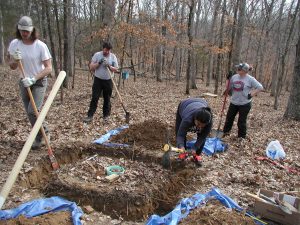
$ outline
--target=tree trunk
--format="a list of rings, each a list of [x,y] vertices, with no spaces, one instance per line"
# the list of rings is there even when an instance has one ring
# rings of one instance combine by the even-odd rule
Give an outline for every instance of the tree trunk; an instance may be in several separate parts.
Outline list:
[[[57,33],[58,45],[58,57],[59,55],[58,64],[59,70],[62,70],[63,57],[62,54],[62,44],[60,28],[59,21],[58,12],[57,1],[55,0],[53,0],[53,6],[55,17]]]
[[[162,47],[160,43],[159,44],[156,48],[156,52],[155,63],[156,61],[155,69],[156,79],[158,82],[162,82]],[[158,22],[161,22],[161,0],[157,0],[156,2],[157,8],[157,13],[156,17]],[[161,35],[161,31],[159,28],[158,33],[159,31],[159,35]]]
[[[4,36],[3,29],[3,20],[2,7],[0,4],[0,65],[3,65],[5,62],[4,46],[4,41],[3,34]]]
[[[277,48],[276,53],[274,65],[273,64],[271,87],[271,96],[275,96],[276,89],[278,78],[279,71],[278,70],[279,67],[278,66],[280,60],[281,50],[281,39],[282,33],[279,31],[281,31],[281,27],[283,11],[285,4],[285,0],[282,0],[279,11],[278,22],[278,26],[277,30],[278,30],[275,40],[276,45],[277,43]]]
[[[237,22],[238,7],[238,3],[236,3],[234,9],[234,13],[233,24],[231,32],[230,49],[228,56],[228,67],[227,65],[228,72],[233,70],[233,57],[234,47],[234,43],[236,38]]]
[[[282,86],[282,82],[285,70],[286,60],[287,55],[288,53],[291,40],[293,31],[294,31],[295,22],[298,14],[299,8],[299,3],[300,1],[297,1],[297,5],[294,13],[289,13],[289,18],[292,18],[291,25],[290,29],[288,31],[287,29],[288,35],[285,45],[285,48],[280,58],[280,67],[281,65],[280,71],[282,71],[282,72],[278,79],[276,90],[274,105],[274,109],[278,110],[278,100]],[[291,8],[290,10],[292,10],[292,5]]]
[[[213,47],[215,44],[215,34],[216,24],[218,17],[218,15],[221,3],[221,0],[217,0],[216,3],[216,5],[214,11],[213,19],[210,31],[210,35],[209,38],[210,42],[210,46]],[[209,86],[211,81],[213,71],[214,59],[214,53],[211,49],[209,53],[208,64],[206,82],[206,86]]]
[[[294,71],[292,86],[291,91],[289,98],[287,107],[284,116],[286,118],[294,119],[298,121],[300,121],[300,73],[300,35],[298,38],[298,42],[296,46],[296,53]],[[298,23],[298,30],[300,30],[300,23]]]
[[[195,11],[195,0],[191,0],[189,7],[188,27],[187,34],[188,32],[189,45],[188,54],[187,65],[186,82],[186,94],[189,94],[190,86],[191,68],[192,55],[192,51],[193,33],[192,35],[193,29],[193,23]]]
[[[44,0],[45,2],[46,17],[48,26],[48,35],[49,33],[50,46],[52,55],[52,59],[55,75],[55,77],[57,77],[59,73],[59,70],[57,65],[56,52],[54,43],[53,38],[51,27],[51,19],[49,13],[49,5],[48,0]]]
[[[233,50],[232,58],[234,65],[240,63],[241,58],[242,40],[244,29],[245,22],[245,18],[246,14],[245,15],[246,9],[246,0],[241,0],[236,4],[239,4],[239,15],[238,19],[236,35],[235,42],[234,42],[235,44]]]
[[[222,13],[220,27],[219,34],[220,32],[219,47],[220,51],[222,51],[223,47],[223,39],[224,25],[225,21],[226,7],[226,0],[224,0],[223,3],[222,9]],[[221,77],[222,69],[221,71],[221,66],[223,55],[223,53],[218,53],[217,62],[217,68],[216,75],[215,86],[214,93],[217,94],[218,94],[219,81]]]

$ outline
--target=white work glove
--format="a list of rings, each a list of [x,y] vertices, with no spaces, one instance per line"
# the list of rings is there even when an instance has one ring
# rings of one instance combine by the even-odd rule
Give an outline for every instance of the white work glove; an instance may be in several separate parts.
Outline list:
[[[26,88],[31,86],[36,83],[36,78],[32,77],[33,78],[27,77],[23,79],[22,80],[23,86]]]
[[[21,51],[17,50],[13,53],[12,57],[13,55],[14,60],[16,60],[17,61],[22,59]]]

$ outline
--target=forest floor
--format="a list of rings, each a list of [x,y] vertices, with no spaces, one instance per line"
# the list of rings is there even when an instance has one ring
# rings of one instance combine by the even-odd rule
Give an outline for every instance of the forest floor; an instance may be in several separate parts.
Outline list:
[[[3,207],[9,209],[28,201],[42,197],[61,196],[71,201],[75,201],[85,212],[81,222],[85,224],[143,224],[153,214],[164,215],[172,210],[180,199],[191,196],[198,192],[205,193],[217,186],[223,193],[235,200],[244,209],[253,209],[254,199],[247,196],[246,192],[257,193],[260,188],[282,192],[299,191],[293,194],[300,197],[300,176],[266,161],[257,160],[256,156],[264,156],[267,145],[273,140],[279,140],[286,153],[286,158],[280,162],[281,167],[291,167],[300,172],[300,122],[282,119],[286,108],[289,93],[285,93],[280,97],[278,110],[273,109],[274,98],[266,91],[253,98],[253,105],[248,118],[248,139],[241,141],[237,139],[237,129],[235,124],[230,136],[222,139],[229,147],[228,151],[212,156],[203,156],[203,166],[198,168],[193,165],[168,170],[161,167],[162,146],[166,143],[167,129],[174,133],[175,113],[180,100],[190,97],[199,97],[206,92],[213,93],[213,87],[206,87],[201,80],[197,80],[198,89],[192,90],[189,96],[185,95],[185,82],[166,81],[159,83],[149,77],[139,77],[135,83],[131,77],[120,90],[126,109],[130,112],[130,127],[116,138],[116,142],[131,144],[126,148],[109,148],[92,142],[109,131],[125,124],[124,112],[114,90],[112,104],[112,113],[108,123],[102,123],[102,98],[92,123],[86,124],[82,122],[87,112],[91,96],[92,78],[88,72],[77,71],[74,89],[65,89],[62,104],[59,92],[53,103],[47,116],[47,122],[51,132],[51,144],[61,168],[57,172],[52,171],[46,148],[30,151],[19,175]],[[0,116],[0,185],[3,186],[16,160],[24,145],[31,130],[18,91],[18,74],[6,67],[0,67],[0,79],[1,83],[0,98],[1,111]],[[190,216],[183,220],[183,224],[223,224],[218,217],[231,224],[251,224],[248,218],[237,213],[229,213],[223,206],[213,203],[193,211]],[[33,219],[20,218],[0,223],[1,224],[35,224],[40,222],[44,224],[72,224],[67,213],[54,213]],[[111,165],[122,165],[126,172],[115,181],[110,183],[105,178],[105,168]],[[218,124],[223,98],[219,94],[218,98],[206,97],[214,113],[214,129]],[[49,80],[48,95],[55,80],[52,76]],[[170,140],[174,145],[174,134]]]

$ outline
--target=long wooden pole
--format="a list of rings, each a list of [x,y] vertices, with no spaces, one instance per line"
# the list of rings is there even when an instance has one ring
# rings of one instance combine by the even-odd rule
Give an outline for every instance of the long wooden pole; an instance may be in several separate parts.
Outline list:
[[[50,159],[51,164],[54,170],[57,170],[59,167],[59,165],[54,155],[53,151],[51,147],[45,131],[43,126],[41,126],[41,132],[46,144],[48,150],[48,154]],[[26,88],[30,99],[31,104],[33,108],[35,114],[38,119],[39,113],[33,97],[30,87],[28,87]],[[23,78],[25,78],[25,74],[23,66],[20,60],[18,60],[18,65],[21,71]]]
[[[28,138],[24,145],[22,150],[20,153],[18,158],[13,167],[11,172],[4,185],[0,193],[0,210],[4,204],[7,197],[12,187],[15,182],[18,175],[25,161],[30,150],[34,140],[41,127],[43,122],[58,91],[62,83],[65,78],[66,74],[64,71],[61,71],[58,76],[57,80],[54,84],[52,89],[39,116],[36,121],[31,132],[30,133]]]

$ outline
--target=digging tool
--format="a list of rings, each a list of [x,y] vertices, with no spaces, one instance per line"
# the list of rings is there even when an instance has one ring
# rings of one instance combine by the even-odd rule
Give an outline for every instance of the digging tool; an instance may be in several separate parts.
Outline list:
[[[58,76],[48,97],[40,114],[35,123],[31,132],[30,133],[28,138],[23,147],[22,151],[21,151],[17,160],[14,165],[12,170],[3,187],[0,193],[0,210],[4,204],[7,197],[23,165],[30,150],[34,140],[41,127],[43,122],[56,95],[66,75],[65,71],[61,71]]]
[[[228,77],[226,85],[226,90],[224,95],[224,99],[222,107],[218,125],[217,130],[213,129],[211,132],[211,136],[214,137],[218,138],[222,138],[224,134],[223,131],[220,130],[221,125],[222,121],[222,118],[224,114],[224,111],[228,95],[229,88],[230,82],[230,77]]]
[[[42,125],[40,129],[44,139],[47,147],[48,149],[48,153],[50,160],[52,166],[54,170],[55,170],[59,169],[59,165],[54,155],[53,151],[51,147],[48,139],[44,129]],[[31,104],[34,110],[34,113],[38,119],[39,113],[34,100],[30,87],[28,87],[26,88],[30,99]],[[25,74],[23,66],[21,61],[19,59],[18,61],[18,65],[21,71],[23,78],[25,78]]]
[[[125,113],[125,115],[126,123],[129,124],[130,118],[130,114],[126,109],[123,102],[120,94],[118,90],[117,85],[116,85],[111,73],[110,69],[107,66],[107,69],[111,78],[111,79],[113,83],[114,88],[115,88],[120,101],[123,109]]]
[[[169,139],[170,134],[168,133],[170,133],[169,129],[166,129],[166,142],[167,144],[165,145],[163,149],[165,152],[162,157],[162,164],[164,168],[170,168],[171,166],[170,158],[170,154],[171,152],[169,147],[168,146],[170,146],[170,137]],[[167,147],[165,148],[166,145]]]
[[[279,168],[283,169],[291,173],[297,174],[300,175],[300,171],[294,168],[293,168],[286,166],[285,166],[274,160],[271,160],[270,158],[262,156],[256,156],[255,159],[261,161],[266,161],[271,163]]]
[[[174,147],[169,144],[165,144],[163,148],[163,149],[165,152],[169,151],[173,151],[179,153],[184,153],[185,151],[185,150]]]

